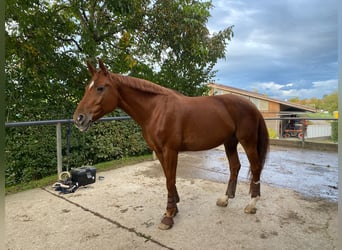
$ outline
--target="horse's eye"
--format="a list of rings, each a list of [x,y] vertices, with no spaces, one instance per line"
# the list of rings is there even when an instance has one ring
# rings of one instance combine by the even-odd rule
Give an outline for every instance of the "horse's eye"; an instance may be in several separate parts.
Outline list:
[[[97,92],[103,92],[104,88],[103,86],[99,86],[98,88],[97,86]]]

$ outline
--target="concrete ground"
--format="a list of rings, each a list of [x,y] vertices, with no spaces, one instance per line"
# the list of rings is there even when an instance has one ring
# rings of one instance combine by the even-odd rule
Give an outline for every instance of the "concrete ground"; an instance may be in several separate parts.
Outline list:
[[[249,199],[248,191],[249,187],[243,170],[238,184],[236,198],[231,200],[226,208],[216,207],[216,199],[225,193],[229,170],[221,167],[226,164],[223,151],[219,148],[211,151],[183,153],[179,156],[177,187],[181,200],[178,206],[179,212],[174,220],[175,224],[171,230],[162,231],[157,228],[166,206],[166,191],[165,182],[159,162],[151,161],[96,174],[105,178],[91,185],[78,189],[74,194],[60,194],[49,187],[42,189],[36,189],[6,196],[5,200],[6,218],[6,249],[132,249],[285,249],[337,249],[337,202],[333,199],[318,195],[310,196],[304,192],[301,194],[290,189],[283,188],[283,176],[280,182],[282,187],[277,187],[277,177],[271,185],[262,182],[262,196],[257,205],[258,210],[255,215],[244,214],[243,210]],[[288,162],[284,160],[276,165],[276,160],[272,155],[278,148],[272,148],[265,170],[266,181],[274,169],[279,169],[284,173]],[[319,152],[322,159],[329,157],[329,170],[333,167],[335,154]],[[289,180],[296,177],[291,168]],[[334,189],[338,183],[331,183],[330,188]],[[304,165],[297,162],[298,168]],[[318,176],[323,171],[316,171]],[[301,185],[296,178],[297,186]],[[290,151],[282,149],[285,153]],[[304,158],[306,153],[302,152]]]

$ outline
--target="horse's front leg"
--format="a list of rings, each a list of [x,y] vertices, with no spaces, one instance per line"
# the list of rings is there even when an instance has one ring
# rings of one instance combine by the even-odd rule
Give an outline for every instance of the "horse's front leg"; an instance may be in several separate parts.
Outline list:
[[[171,228],[174,224],[173,217],[178,213],[178,209],[176,204],[179,202],[179,197],[176,186],[176,172],[178,157],[178,152],[169,150],[167,150],[162,153],[156,153],[159,159],[163,168],[166,179],[166,184],[168,193],[167,198],[167,202],[166,211],[159,225],[159,229],[166,230]]]

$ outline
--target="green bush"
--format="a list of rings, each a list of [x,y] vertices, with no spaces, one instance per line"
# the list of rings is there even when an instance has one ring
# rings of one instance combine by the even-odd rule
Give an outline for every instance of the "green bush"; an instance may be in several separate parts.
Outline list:
[[[56,145],[55,138],[47,135],[56,134],[55,129],[50,126],[46,127],[30,127],[8,128],[6,131],[6,144],[5,148],[6,158],[6,163],[5,178],[6,185],[13,185],[20,182],[26,182],[39,179],[52,173],[52,170],[46,166],[54,166],[54,172],[56,172],[57,161],[56,158]]]
[[[119,159],[124,157],[141,155],[150,152],[142,136],[140,127],[132,120],[124,121],[100,122],[95,124],[86,132],[82,133],[72,125],[62,125],[62,140],[63,146],[62,151],[63,157],[63,168],[67,168],[79,167],[86,164],[96,164],[101,162]],[[6,130],[6,158],[5,185],[8,186],[39,179],[56,173],[57,169],[56,148],[56,127],[51,124],[46,126],[39,126],[8,128]],[[67,139],[69,133],[69,153],[67,153]]]
[[[334,142],[338,142],[338,121],[334,121],[332,122],[331,123],[331,130],[332,128],[331,138],[333,141]]]
[[[133,120],[129,120],[125,121],[101,122],[94,124],[87,132],[82,133],[72,126],[71,135],[71,148],[69,157],[64,160],[68,160],[70,165],[74,166],[78,164],[91,164],[118,159],[129,156],[141,155],[149,151],[141,133],[141,129]]]

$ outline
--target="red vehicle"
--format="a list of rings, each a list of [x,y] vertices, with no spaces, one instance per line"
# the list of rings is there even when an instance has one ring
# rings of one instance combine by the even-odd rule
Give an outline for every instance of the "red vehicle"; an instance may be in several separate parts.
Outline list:
[[[283,132],[283,137],[287,138],[294,137],[301,139],[303,138],[307,127],[306,120],[289,120],[287,124],[286,125],[285,129]]]

